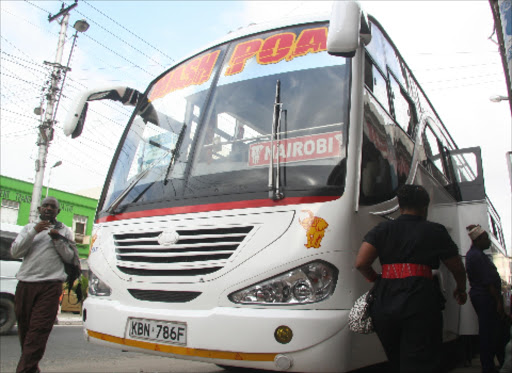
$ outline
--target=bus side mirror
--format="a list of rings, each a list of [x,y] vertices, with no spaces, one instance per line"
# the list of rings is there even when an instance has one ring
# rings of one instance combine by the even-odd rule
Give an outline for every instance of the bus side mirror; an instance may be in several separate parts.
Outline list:
[[[85,102],[81,113],[76,122],[76,124],[75,128],[71,134],[71,138],[75,138],[81,135],[85,122],[87,112],[88,108],[88,104],[89,103]]]
[[[80,95],[75,101],[74,110],[70,111],[63,127],[65,135],[75,138],[81,135],[84,125],[89,101],[103,100],[106,99],[114,101],[119,101],[124,105],[136,107],[142,95],[139,91],[128,87],[112,87],[99,90],[99,89],[87,91]],[[157,124],[158,119],[156,113],[152,104],[148,102],[143,107],[143,112],[139,114],[145,119]]]
[[[353,57],[361,42],[368,44],[371,39],[371,32],[367,17],[362,10],[359,3],[355,1],[334,1],[332,9],[327,40],[327,50],[329,54],[338,56]]]
[[[82,94],[75,102],[75,104],[72,110],[68,112],[68,115],[63,127],[64,134],[73,138],[80,136],[82,132],[85,120],[88,107],[87,99],[91,93],[89,91]]]

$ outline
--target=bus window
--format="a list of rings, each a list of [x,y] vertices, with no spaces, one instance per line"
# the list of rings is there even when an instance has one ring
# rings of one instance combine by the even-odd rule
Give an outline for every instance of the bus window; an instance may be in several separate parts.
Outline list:
[[[360,194],[360,204],[365,205],[376,204],[393,198],[398,187],[404,184],[410,171],[414,144],[401,128],[395,125],[389,114],[385,112],[372,95],[365,94],[363,136]]]
[[[412,137],[417,123],[417,118],[414,104],[405,91],[398,82],[393,75],[390,75],[391,99],[394,117],[395,117],[397,123]]]
[[[437,137],[432,130],[428,124],[425,128],[423,135],[424,148],[428,159],[424,161],[424,165],[431,174],[443,185],[447,185],[448,183],[446,178],[443,172],[443,164],[441,150],[442,145]]]
[[[384,76],[378,68],[372,62],[370,58],[367,55],[365,61],[365,83],[368,88],[373,94],[388,113],[390,112],[389,100],[388,93],[387,82]]]
[[[379,66],[383,71],[386,67],[386,57],[384,47],[384,40],[385,38],[381,30],[377,27],[372,27],[372,38],[370,42],[366,47],[367,52],[371,57],[375,64]]]
[[[505,247],[505,243],[501,226],[501,224],[497,223],[495,219],[489,211],[488,217],[489,219],[489,225],[491,229],[492,233],[497,239],[503,247]]]
[[[457,154],[451,156],[453,167],[454,168],[456,181],[459,183],[466,182],[470,182],[475,180],[477,175],[474,170],[477,170],[477,161],[475,153],[468,153],[466,154]]]
[[[152,123],[139,116],[133,118],[117,158],[115,167],[109,181],[104,199],[99,206],[100,210],[122,202],[121,209],[135,202],[140,203],[164,199],[169,195],[179,194],[182,189],[184,177],[189,155],[197,133],[199,119],[202,115],[213,79],[220,65],[224,49],[220,47],[197,55],[169,71],[152,84],[148,94],[148,99],[154,107],[156,115],[156,122]],[[184,79],[190,74],[192,78]],[[196,71],[195,75],[190,73]]]
[[[304,50],[301,54],[286,56],[285,40],[294,40],[307,32],[324,32],[323,28],[311,25],[290,29],[285,33],[278,31],[250,37],[236,41],[228,51],[216,86],[213,91],[202,125],[202,133],[198,139],[185,195],[189,197],[209,195],[232,195],[267,191],[269,182],[269,165],[272,152],[275,166],[279,162],[280,184],[287,192],[308,193],[319,189],[339,194],[344,186],[344,168],[347,143],[345,133],[348,115],[350,63],[346,59],[331,56],[324,50]],[[279,120],[274,124],[277,91]],[[273,124],[280,140],[271,140]],[[272,52],[278,39],[282,48]],[[241,52],[253,47],[253,53],[248,55]]]

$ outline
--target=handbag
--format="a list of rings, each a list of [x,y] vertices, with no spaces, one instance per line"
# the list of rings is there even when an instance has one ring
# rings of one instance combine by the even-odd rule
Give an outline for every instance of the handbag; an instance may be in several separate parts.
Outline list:
[[[64,260],[58,251],[57,252],[61,258],[64,265],[65,272],[67,276],[65,283],[68,289],[68,302],[72,290],[74,290],[77,298],[76,304],[80,303],[84,298],[82,288],[82,273],[79,258],[78,252],[74,246],[70,245],[70,240],[65,237],[65,236],[58,234],[58,238],[66,242],[75,255],[75,259],[74,263],[68,263],[64,261]],[[57,221],[55,225],[55,229],[61,229],[65,226],[62,223]],[[78,285],[74,288],[74,283],[78,280]]]
[[[348,321],[349,329],[353,332],[360,334],[370,334],[374,332],[374,328],[373,321],[371,317],[369,312],[370,306],[374,299],[373,287],[372,288],[357,299],[354,304],[349,313]]]

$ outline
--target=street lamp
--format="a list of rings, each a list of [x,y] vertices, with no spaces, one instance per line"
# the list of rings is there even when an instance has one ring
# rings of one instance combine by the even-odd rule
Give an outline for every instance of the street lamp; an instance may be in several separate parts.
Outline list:
[[[77,32],[86,32],[90,26],[86,20],[77,20],[73,26]]]
[[[54,112],[54,118],[55,120],[57,110],[59,106],[64,86],[64,83],[66,79],[67,73],[70,69],[69,67],[71,59],[78,35],[79,32],[82,33],[86,32],[90,26],[86,20],[77,20],[73,26],[74,29],[76,30],[73,36],[73,42],[70,51],[67,64],[64,70],[64,74],[62,80],[61,87]]]
[[[53,168],[60,166],[62,163],[62,161],[58,161],[51,167],[50,168],[49,172],[48,183],[46,193],[46,197],[48,197],[48,194],[50,187],[51,172]]]

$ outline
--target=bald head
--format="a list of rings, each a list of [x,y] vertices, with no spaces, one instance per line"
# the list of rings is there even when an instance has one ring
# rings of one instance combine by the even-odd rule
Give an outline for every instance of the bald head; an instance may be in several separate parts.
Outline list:
[[[58,201],[55,197],[47,197],[42,200],[41,205],[42,207],[45,204],[51,203],[55,204],[58,209],[60,208],[60,205]]]
[[[60,211],[60,207],[59,203],[57,199],[53,197],[47,197],[42,200],[41,205],[38,209],[40,216],[41,220],[51,221],[49,222],[55,223],[56,219],[57,214],[58,215]]]

